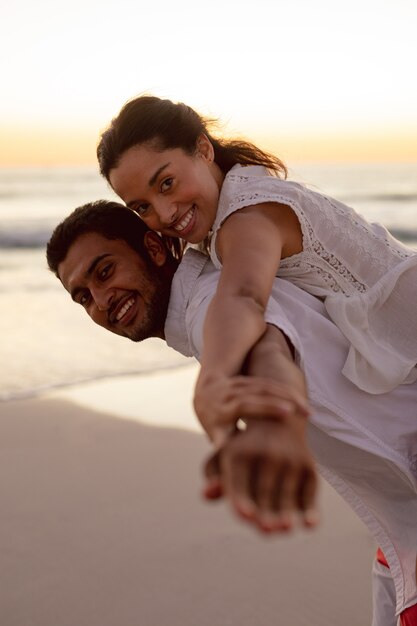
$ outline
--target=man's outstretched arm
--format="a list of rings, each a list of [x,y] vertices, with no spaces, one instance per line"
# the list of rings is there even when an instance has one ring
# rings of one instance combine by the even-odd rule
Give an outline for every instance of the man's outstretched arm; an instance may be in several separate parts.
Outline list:
[[[306,441],[306,421],[307,391],[303,373],[295,363],[291,349],[283,333],[273,326],[268,325],[266,332],[252,350],[245,364],[244,371],[245,377],[236,377],[227,395],[227,404],[229,411],[238,406],[240,413],[234,415],[235,421],[241,416],[247,424],[246,430],[237,429],[220,451],[211,457],[205,467],[207,481],[204,495],[210,499],[225,494],[238,514],[266,531],[279,531],[291,529],[297,517],[306,525],[313,526],[318,518],[315,506],[317,479],[313,460]],[[250,418],[246,420],[245,405],[250,407]]]

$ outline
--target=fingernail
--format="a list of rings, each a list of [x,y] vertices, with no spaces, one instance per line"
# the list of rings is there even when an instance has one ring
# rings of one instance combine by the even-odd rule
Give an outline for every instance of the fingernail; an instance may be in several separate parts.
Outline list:
[[[276,515],[275,527],[277,530],[285,532],[292,530],[293,524],[294,519],[291,513],[284,512]]]
[[[252,519],[255,513],[255,508],[253,504],[251,502],[247,501],[240,501],[236,503],[236,506],[240,514],[244,517],[250,519]]]
[[[277,516],[271,513],[265,513],[260,517],[259,523],[262,529],[266,532],[272,532],[276,530],[281,528],[281,520],[280,516]]]
[[[216,499],[221,497],[223,493],[222,487],[220,482],[218,481],[211,481],[213,482],[208,482],[203,489],[203,496],[207,499]]]
[[[291,512],[283,512],[281,515],[281,523],[284,528],[291,529],[294,525],[295,521],[295,517],[293,513]]]
[[[313,509],[310,509],[304,512],[304,521],[305,525],[310,526],[315,526],[319,521],[319,515],[317,511]]]

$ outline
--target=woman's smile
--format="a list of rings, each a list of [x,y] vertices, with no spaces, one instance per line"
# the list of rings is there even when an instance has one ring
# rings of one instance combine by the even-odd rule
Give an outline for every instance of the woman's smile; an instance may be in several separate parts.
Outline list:
[[[196,207],[194,203],[191,208],[186,214],[182,216],[180,220],[177,220],[177,223],[174,224],[173,227],[178,233],[184,234],[190,231],[193,225],[193,220],[195,213]]]

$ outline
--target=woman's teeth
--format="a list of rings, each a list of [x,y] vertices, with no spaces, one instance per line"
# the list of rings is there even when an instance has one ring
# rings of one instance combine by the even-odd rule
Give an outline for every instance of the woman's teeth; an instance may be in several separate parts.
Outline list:
[[[116,321],[120,321],[120,319],[124,316],[134,303],[134,298],[132,297],[127,301],[118,313],[116,317]]]
[[[194,204],[193,206],[183,217],[179,223],[174,226],[174,228],[177,232],[181,232],[182,231],[187,227],[191,220],[194,214],[195,208]]]

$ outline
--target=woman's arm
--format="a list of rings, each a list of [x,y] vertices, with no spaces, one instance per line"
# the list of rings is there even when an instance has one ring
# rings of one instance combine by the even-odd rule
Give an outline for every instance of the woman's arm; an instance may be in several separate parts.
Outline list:
[[[221,227],[217,239],[217,251],[223,265],[217,290],[208,310],[204,327],[204,348],[201,361],[201,369],[195,392],[194,406],[201,423],[213,440],[213,427],[216,422],[216,413],[212,403],[216,395],[216,388],[222,380],[239,373],[250,350],[262,336],[266,329],[264,313],[281,258],[302,251],[302,236],[298,219],[289,206],[272,203],[249,207],[232,214]],[[222,442],[217,431],[218,443]]]

